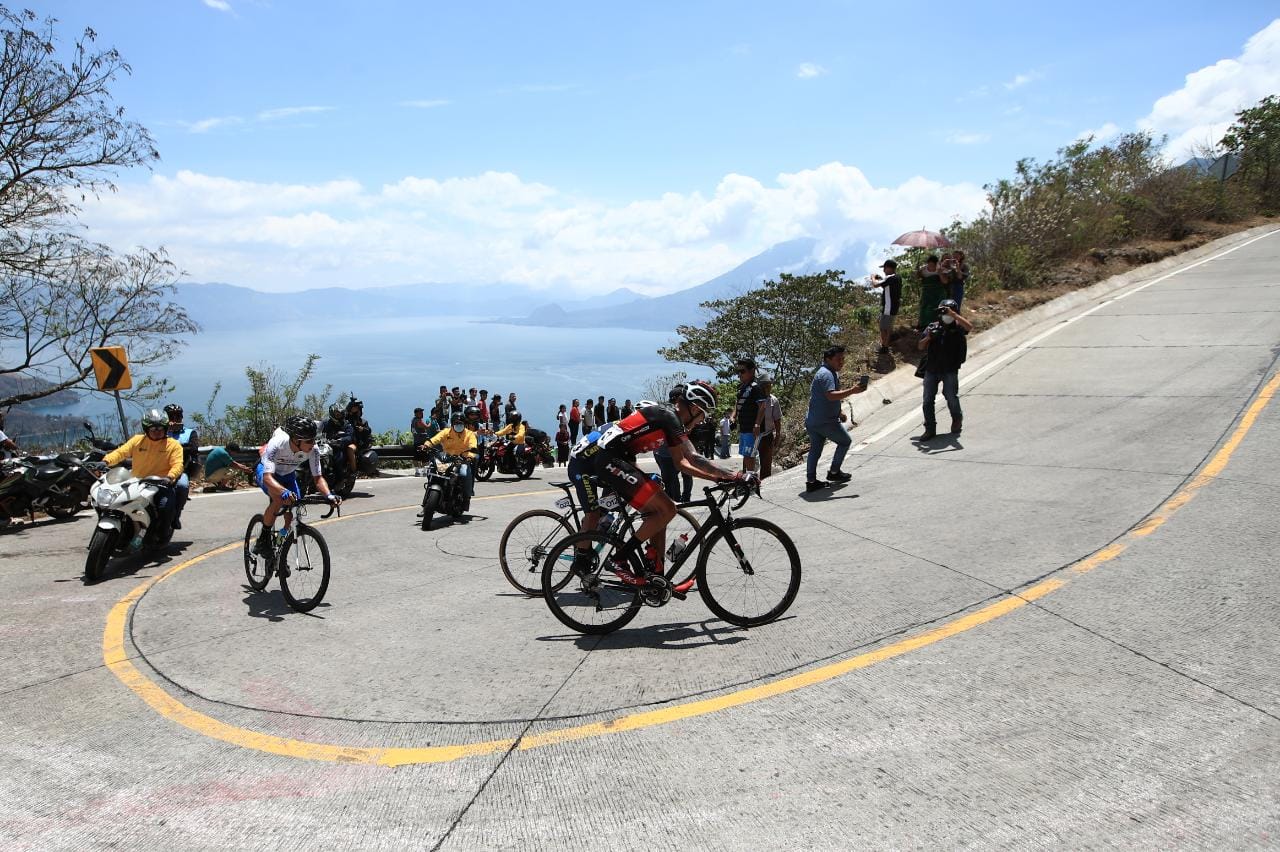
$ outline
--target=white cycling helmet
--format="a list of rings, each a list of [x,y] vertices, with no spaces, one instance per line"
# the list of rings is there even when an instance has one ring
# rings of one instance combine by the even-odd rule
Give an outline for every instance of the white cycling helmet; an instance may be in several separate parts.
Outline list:
[[[705,381],[701,380],[691,381],[685,388],[683,397],[686,402],[702,410],[708,417],[715,411],[717,400],[715,388]]]

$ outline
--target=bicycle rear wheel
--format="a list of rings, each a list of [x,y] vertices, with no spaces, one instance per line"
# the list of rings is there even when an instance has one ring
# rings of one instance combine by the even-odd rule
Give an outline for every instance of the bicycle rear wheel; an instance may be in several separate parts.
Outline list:
[[[288,570],[279,570],[281,590],[286,600],[295,611],[307,612],[313,609],[323,600],[330,577],[330,558],[326,542],[320,534],[310,527],[298,524],[282,545],[278,559],[279,566]]]
[[[248,584],[254,591],[262,591],[270,580],[274,570],[274,560],[253,552],[260,534],[264,530],[263,514],[256,514],[250,521],[245,533],[243,553],[245,572]]]
[[[542,591],[549,608],[559,621],[572,629],[585,634],[604,634],[617,630],[631,621],[638,614],[641,604],[639,587],[623,583],[610,569],[612,557],[625,546],[621,538],[596,531],[572,534],[553,545],[543,565],[542,578]],[[574,551],[581,544],[586,545],[586,568],[575,574],[573,567]],[[633,572],[640,573],[640,564],[632,565]]]
[[[716,616],[734,625],[750,627],[764,624],[779,618],[795,600],[801,580],[801,563],[794,544],[784,531],[770,522],[759,518],[738,518],[711,532],[698,558],[696,577],[698,590],[706,605]]]
[[[573,534],[575,530],[565,517],[547,509],[537,509],[524,512],[511,521],[504,531],[499,544],[499,558],[502,572],[512,586],[529,596],[542,596],[542,567],[551,547],[566,536]],[[564,571],[566,582],[570,575]],[[572,554],[566,554],[566,558],[571,558]]]

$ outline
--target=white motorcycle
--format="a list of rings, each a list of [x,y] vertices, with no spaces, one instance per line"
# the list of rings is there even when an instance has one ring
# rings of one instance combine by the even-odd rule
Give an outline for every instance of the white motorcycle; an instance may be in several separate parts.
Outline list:
[[[165,477],[135,478],[127,467],[111,468],[90,490],[90,502],[98,516],[90,545],[84,573],[85,583],[95,583],[101,578],[112,555],[117,552],[130,553],[162,547],[171,539],[173,532],[167,512],[156,503],[168,481]]]

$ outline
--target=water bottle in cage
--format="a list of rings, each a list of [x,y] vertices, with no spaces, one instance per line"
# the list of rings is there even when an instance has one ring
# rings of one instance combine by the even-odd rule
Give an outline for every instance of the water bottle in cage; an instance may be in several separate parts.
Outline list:
[[[682,534],[670,544],[667,550],[667,560],[669,564],[674,563],[685,551],[688,547],[689,543],[689,535],[687,532]]]

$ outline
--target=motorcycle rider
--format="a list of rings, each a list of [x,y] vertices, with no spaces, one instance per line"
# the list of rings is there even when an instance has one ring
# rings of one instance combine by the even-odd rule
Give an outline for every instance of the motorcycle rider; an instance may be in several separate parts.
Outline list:
[[[429,450],[440,446],[447,455],[463,457],[464,462],[459,471],[463,484],[468,505],[474,493],[474,461],[476,457],[477,440],[475,431],[467,427],[467,417],[464,411],[452,415],[450,428],[439,431],[423,444],[423,450]],[[475,407],[468,405],[468,410]]]
[[[183,475],[183,447],[168,435],[169,418],[159,410],[151,409],[144,414],[141,421],[142,433],[134,436],[104,457],[103,462],[108,467],[117,466],[127,459],[132,459],[132,475],[139,479],[150,477],[164,477],[168,484],[159,487],[157,506],[174,529],[181,528],[176,512],[178,500],[173,486]]]
[[[330,503],[341,503],[340,497],[332,493],[322,473],[319,453],[315,446],[318,429],[315,421],[303,415],[296,414],[288,417],[282,428],[277,428],[268,442],[263,446],[259,462],[255,470],[255,481],[269,498],[269,504],[263,515],[263,529],[253,551],[264,558],[272,558],[272,528],[277,515],[283,508],[288,521],[291,503],[303,497],[296,479],[296,470],[301,464],[308,463],[316,488]]]
[[[174,522],[174,529],[181,529],[180,517],[189,498],[190,476],[199,466],[198,436],[195,430],[184,427],[184,412],[181,406],[172,403],[165,406],[164,411],[168,418],[168,435],[179,443],[183,448],[184,470],[174,486],[177,498]]]
[[[512,443],[523,447],[526,441],[527,430],[520,412],[514,408],[509,411],[507,418],[507,425],[497,432],[494,437],[498,438],[510,435]]]
[[[677,469],[692,476],[719,482],[738,481],[755,482],[754,473],[729,471],[696,454],[689,441],[687,431],[716,409],[716,390],[708,382],[696,380],[686,385],[674,404],[647,404],[619,422],[606,424],[584,437],[571,452],[568,474],[586,511],[581,528],[584,532],[596,529],[601,515],[596,492],[596,482],[629,502],[645,518],[623,552],[618,555],[622,566],[630,564],[631,558],[645,541],[646,576],[637,577],[624,567],[613,568],[623,582],[645,586],[650,576],[663,573],[666,528],[676,514],[676,506],[658,483],[634,465],[637,454],[667,446]],[[589,542],[584,542],[575,553],[575,570],[589,569],[592,553]]]
[[[352,396],[346,407],[346,422],[350,425],[355,445],[355,451],[352,456],[354,470],[355,452],[366,449],[372,445],[372,430],[368,423],[363,417],[363,402]]]
[[[336,403],[329,407],[329,415],[323,426],[324,435],[333,453],[334,471],[336,478],[342,472],[344,463],[349,470],[355,470],[356,460],[356,446],[351,424],[347,422],[346,408]]]

